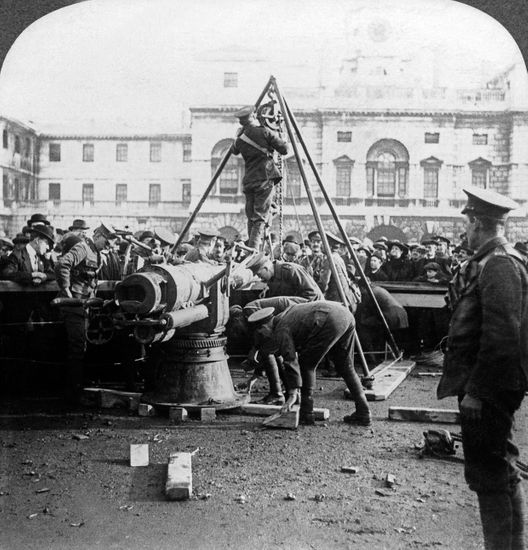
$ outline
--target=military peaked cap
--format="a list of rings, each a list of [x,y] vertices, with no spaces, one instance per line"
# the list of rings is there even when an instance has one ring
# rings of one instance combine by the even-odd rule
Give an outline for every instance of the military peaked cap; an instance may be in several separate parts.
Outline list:
[[[256,311],[248,317],[247,321],[252,327],[257,327],[267,322],[272,319],[275,311],[275,307],[267,307]]]
[[[308,234],[308,239],[314,241],[312,240],[322,241],[319,231],[316,230],[309,233]]]
[[[485,216],[501,220],[505,219],[510,211],[520,207],[517,203],[508,197],[491,190],[473,187],[462,189],[468,197],[467,203],[461,214],[468,214],[476,216]]]
[[[330,232],[326,231],[325,234],[328,240],[330,245],[334,245],[338,244],[340,245],[344,245],[344,244],[343,240],[334,234]]]
[[[255,110],[254,106],[252,105],[251,105],[241,108],[232,115],[239,119],[249,117]]]

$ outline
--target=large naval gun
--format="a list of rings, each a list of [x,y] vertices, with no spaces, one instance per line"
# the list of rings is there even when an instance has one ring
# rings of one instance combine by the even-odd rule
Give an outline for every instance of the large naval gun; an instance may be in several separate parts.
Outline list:
[[[153,387],[143,395],[142,401],[160,406],[183,406],[188,408],[213,407],[219,409],[234,408],[247,401],[248,395],[235,393],[227,362],[225,328],[229,315],[229,296],[231,287],[249,282],[252,277],[251,272],[238,264],[231,271],[231,262],[226,266],[201,263],[187,263],[179,265],[152,265],[126,277],[116,285],[114,302],[97,314],[92,316],[87,335],[95,344],[111,338],[115,331],[128,331],[137,341],[146,346],[148,367],[153,373]]]

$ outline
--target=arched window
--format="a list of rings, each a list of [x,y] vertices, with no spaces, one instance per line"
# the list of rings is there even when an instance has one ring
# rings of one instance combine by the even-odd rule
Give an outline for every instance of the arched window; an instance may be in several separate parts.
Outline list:
[[[238,195],[241,191],[241,183],[244,170],[244,161],[239,157],[231,155],[228,161],[224,167],[218,179],[212,194],[225,195]],[[211,154],[211,174],[214,175],[215,171],[228,150],[232,145],[234,140],[230,139],[224,139],[217,143],[214,147]]]
[[[367,169],[367,193],[369,197],[392,198],[398,197],[403,198],[407,197],[408,181],[409,157],[408,152],[404,145],[397,141],[392,139],[384,139],[375,143],[369,150],[367,154],[366,171]]]

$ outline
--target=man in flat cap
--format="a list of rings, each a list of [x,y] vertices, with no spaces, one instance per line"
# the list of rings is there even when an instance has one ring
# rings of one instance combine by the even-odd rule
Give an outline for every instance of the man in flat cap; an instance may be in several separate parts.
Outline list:
[[[467,245],[476,252],[462,267],[450,285],[450,301],[452,312],[444,361],[444,370],[437,392],[439,399],[458,395],[465,462],[465,475],[469,488],[477,493],[486,549],[523,549],[523,497],[520,484],[521,478],[515,462],[520,453],[512,440],[512,426],[515,412],[520,406],[528,386],[528,275],[525,260],[504,237],[506,217],[518,205],[508,197],[480,188],[463,189],[469,198],[463,212],[467,219]]]
[[[303,267],[298,264],[276,260],[272,261],[270,257],[260,253],[253,257],[248,263],[246,267],[267,284],[268,288],[266,292],[266,297],[287,296],[297,296],[305,298],[309,301],[322,300],[324,297],[321,291],[311,276],[307,273]]]
[[[299,393],[301,398],[300,421],[305,424],[314,424],[313,405],[313,393],[316,380],[316,368],[327,354],[334,362],[339,373],[345,381],[356,406],[355,412],[344,417],[344,422],[366,426],[371,424],[371,416],[368,404],[358,376],[354,369],[352,359],[355,324],[354,318],[348,309],[338,303],[326,301],[316,301],[291,306],[279,315],[274,316],[274,308],[266,308],[251,315],[248,319],[248,323],[254,326],[254,337],[255,347],[265,356],[273,354],[282,357],[287,390],[287,398],[283,410],[288,411],[296,401]]]
[[[102,224],[94,230],[93,240],[80,240],[71,247],[64,255],[59,258],[55,269],[57,281],[59,288],[59,297],[74,298],[85,300],[94,297],[100,268],[102,264],[101,253],[106,250],[110,250],[117,236],[113,229],[104,224]],[[78,401],[83,382],[83,362],[86,349],[85,318],[85,312],[82,305],[65,305],[61,310],[61,316],[65,323],[67,338],[67,372],[68,391],[67,398],[74,403]]]
[[[288,151],[287,144],[278,135],[267,128],[260,126],[255,116],[254,107],[246,107],[235,113],[241,125],[231,150],[234,155],[242,154],[245,164],[245,172],[243,180],[243,190],[246,197],[245,211],[247,216],[248,246],[253,248],[259,249],[265,226],[268,221],[273,197],[274,185],[280,181],[281,177],[273,162],[273,150],[285,156]]]
[[[300,264],[313,278],[321,289],[321,273],[323,265],[325,259],[325,255],[322,249],[322,240],[319,231],[315,230],[308,233],[308,237],[312,253],[310,256],[303,257]]]

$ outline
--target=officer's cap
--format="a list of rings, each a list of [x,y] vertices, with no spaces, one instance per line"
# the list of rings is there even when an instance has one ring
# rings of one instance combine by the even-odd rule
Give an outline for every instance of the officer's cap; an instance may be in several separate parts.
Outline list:
[[[82,230],[88,230],[89,228],[85,220],[81,219],[75,219],[72,224],[69,228],[69,231]]]
[[[101,223],[101,225],[96,228],[95,227],[94,234],[98,234],[106,238],[107,239],[113,239],[117,238],[117,234],[115,232],[113,227],[111,226],[106,225],[105,223]]]
[[[205,230],[199,232],[199,239],[203,241],[210,241],[215,238],[219,236],[218,232],[214,230]]]
[[[263,253],[259,253],[250,259],[246,266],[248,270],[249,268],[253,273],[257,273],[260,269],[270,261],[269,257]]]
[[[322,240],[320,234],[318,230],[308,233],[308,239],[312,241],[320,241]]]
[[[249,105],[242,108],[234,113],[233,116],[237,118],[242,119],[249,117],[254,111],[255,110],[253,105]]]
[[[461,214],[468,214],[476,217],[483,216],[494,218],[498,220],[504,220],[510,211],[520,207],[517,203],[508,197],[491,190],[473,187],[462,189],[468,197],[467,203]]]
[[[360,245],[362,244],[362,241],[358,238],[354,236],[348,236],[349,241],[353,244]]]
[[[169,245],[173,245],[176,243],[177,237],[176,235],[167,229],[162,227],[159,227],[154,230],[155,237],[160,241],[162,245],[166,246]]]
[[[326,231],[325,234],[330,245],[344,245],[344,241],[334,234],[330,232]]]
[[[258,310],[250,315],[247,320],[248,324],[254,328],[256,328],[264,324],[273,318],[273,315],[275,311],[275,307],[268,307]]]
[[[435,240],[438,242],[443,242],[447,245],[450,245],[451,243],[451,242],[447,237],[441,236],[435,236],[434,239]]]

